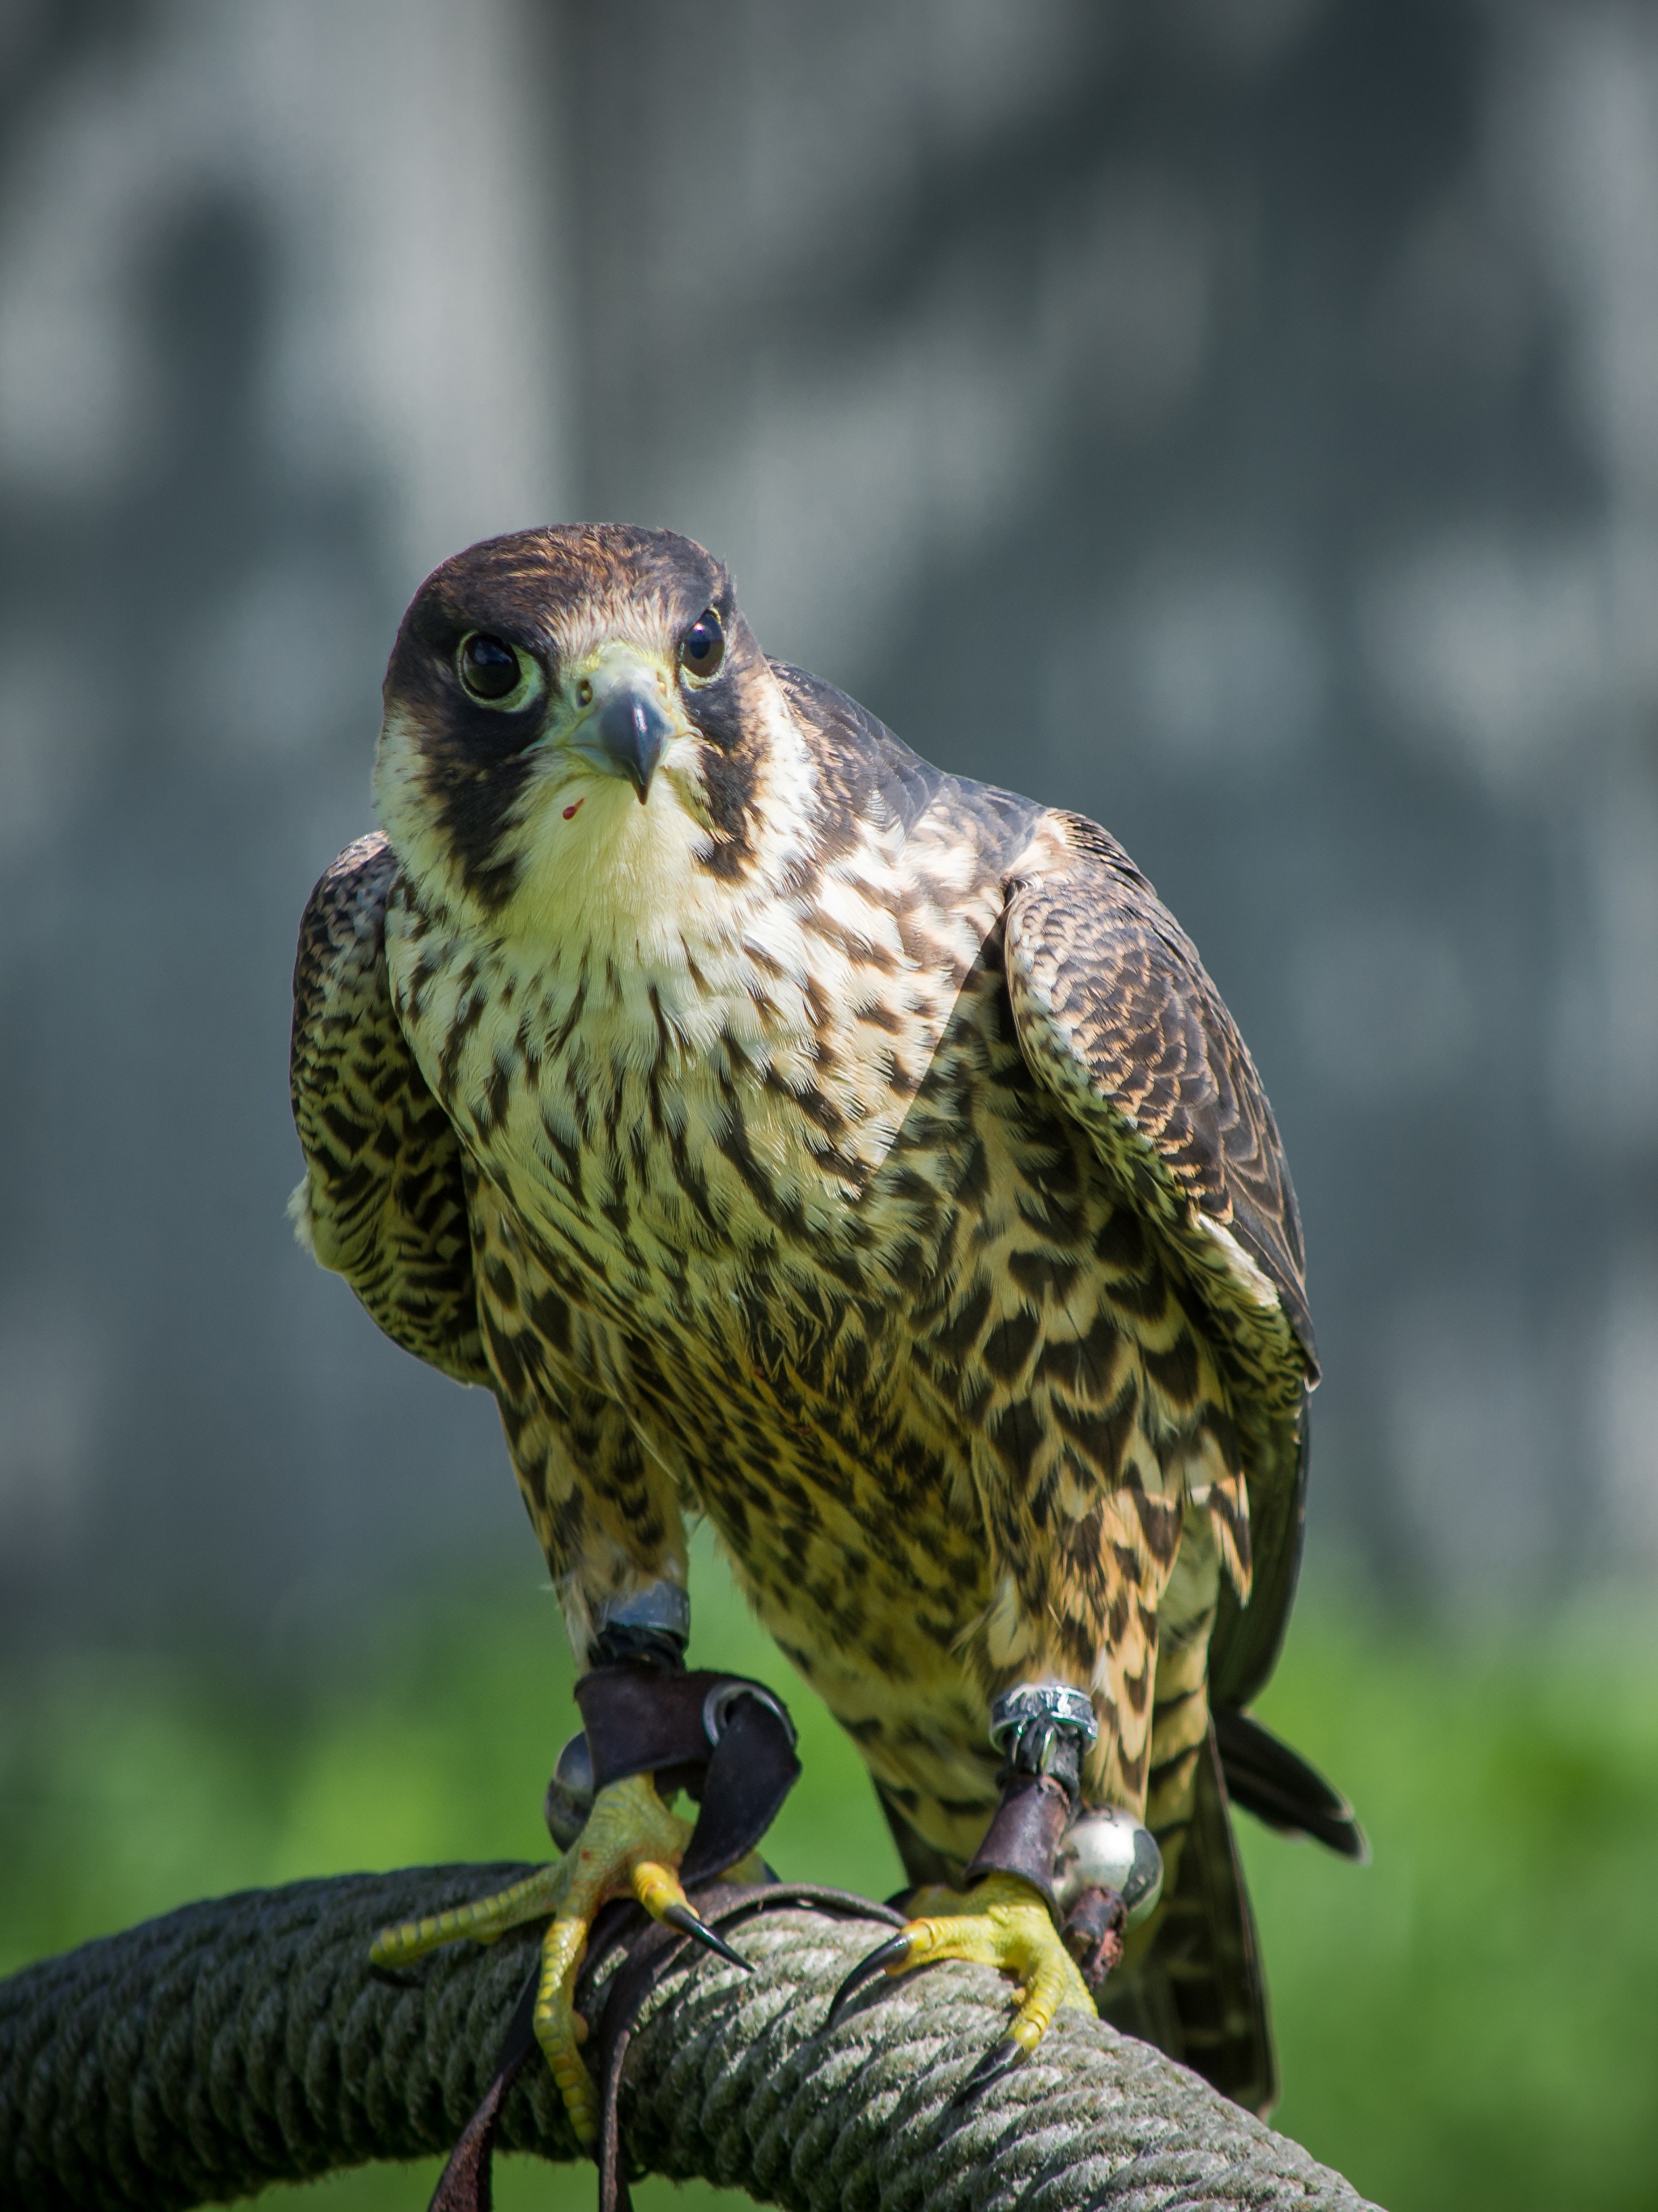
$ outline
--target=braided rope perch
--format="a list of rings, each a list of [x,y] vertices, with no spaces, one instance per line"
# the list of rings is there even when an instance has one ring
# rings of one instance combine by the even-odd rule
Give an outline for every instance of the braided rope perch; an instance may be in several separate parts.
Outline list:
[[[417,1988],[386,1987],[366,1970],[372,1932],[502,1887],[523,1868],[461,1866],[313,1881],[196,1905],[28,1968],[0,1985],[0,2204],[38,2212],[193,2207],[355,2165],[447,2152],[489,2082],[497,2046],[534,1956],[535,1935],[436,1954]],[[728,2185],[798,2212],[1175,2212],[1175,2207],[1363,2208],[1343,2179],[1147,2046],[1075,2014],[1061,2014],[1034,2060],[965,2106],[950,2106],[963,2078],[1006,2025],[1007,1987],[987,1970],[947,1965],[873,1988],[829,2035],[822,2031],[829,1994],[878,1931],[805,1909],[786,1909],[744,1923],[737,1940],[758,1970],[748,1976],[700,1954],[671,1972],[642,2014],[628,2060],[622,2107],[623,2148],[637,2170]],[[547,2069],[531,2063],[507,2099],[501,2145],[562,2161],[579,2155]]]

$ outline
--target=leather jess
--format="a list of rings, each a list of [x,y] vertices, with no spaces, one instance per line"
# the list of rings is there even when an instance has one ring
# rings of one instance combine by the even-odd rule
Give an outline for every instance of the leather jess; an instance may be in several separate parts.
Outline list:
[[[710,1883],[755,1849],[800,1773],[793,1727],[781,1702],[761,1683],[713,1670],[684,1671],[624,1662],[593,1668],[575,1686],[596,1789],[648,1771],[665,1797],[682,1789],[699,1802],[699,1815],[679,1869],[686,1890]],[[534,2023],[539,1964],[526,1984],[500,2049],[494,2079],[452,2151],[431,2202],[430,2212],[491,2212],[493,2148],[507,2091],[535,2046]],[[623,2006],[612,1989],[597,2040],[602,2092],[601,2202],[605,2212],[623,2212],[629,2200],[617,2148],[614,2099],[632,2015],[650,1984],[639,1980],[636,1996]],[[616,1899],[604,1908],[596,1924],[584,1980],[620,1939],[645,1946],[645,1955],[665,1966],[686,1940],[649,1919],[631,1900]],[[750,1911],[763,1901],[813,1901],[829,1893],[765,1889],[724,1893],[726,1912],[734,1896]]]
[[[785,1709],[772,1692],[756,1681],[713,1670],[669,1673],[645,1666],[621,1664],[592,1668],[574,1687],[590,1752],[595,1790],[641,1772],[653,1772],[661,1795],[681,1790],[700,1802],[699,1817],[680,1868],[680,1879],[687,1888],[724,1872],[752,1850],[774,1818],[801,1771],[794,1749],[795,1733]]]

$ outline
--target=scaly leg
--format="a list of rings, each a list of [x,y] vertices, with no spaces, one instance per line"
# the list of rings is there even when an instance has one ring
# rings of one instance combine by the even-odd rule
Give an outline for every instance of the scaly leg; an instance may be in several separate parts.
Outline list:
[[[502,1893],[381,1932],[371,1948],[371,1962],[380,1967],[401,1966],[453,1940],[493,1942],[510,1929],[551,1916],[544,1939],[534,2028],[580,2142],[589,2147],[598,2139],[598,2110],[593,2083],[578,2052],[587,2030],[574,2008],[574,1990],[594,1917],[605,1902],[630,1895],[653,1917],[693,1936],[728,1961],[747,1969],[747,1962],[700,1919],[687,1899],[676,1870],[691,1836],[691,1826],[665,1807],[648,1774],[636,1776],[600,1790],[581,1834],[564,1860],[538,1869]],[[749,1879],[753,1871],[745,1862],[730,1878]]]

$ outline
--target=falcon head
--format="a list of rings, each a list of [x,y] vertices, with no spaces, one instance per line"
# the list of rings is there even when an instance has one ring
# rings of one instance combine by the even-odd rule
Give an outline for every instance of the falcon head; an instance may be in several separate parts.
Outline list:
[[[380,818],[401,860],[428,898],[474,911],[498,934],[568,936],[604,920],[641,925],[695,886],[708,893],[779,859],[801,769],[801,739],[775,675],[738,610],[729,573],[698,544],[672,533],[615,526],[564,526],[486,540],[443,563],[423,584],[404,618],[388,667],[374,787]]]

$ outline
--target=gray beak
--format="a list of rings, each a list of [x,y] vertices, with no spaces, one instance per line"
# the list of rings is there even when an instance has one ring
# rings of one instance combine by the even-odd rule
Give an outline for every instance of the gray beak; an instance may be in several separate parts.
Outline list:
[[[656,769],[672,727],[653,690],[623,683],[605,698],[592,719],[597,743],[590,755],[598,765],[631,781],[641,804],[644,804]]]

